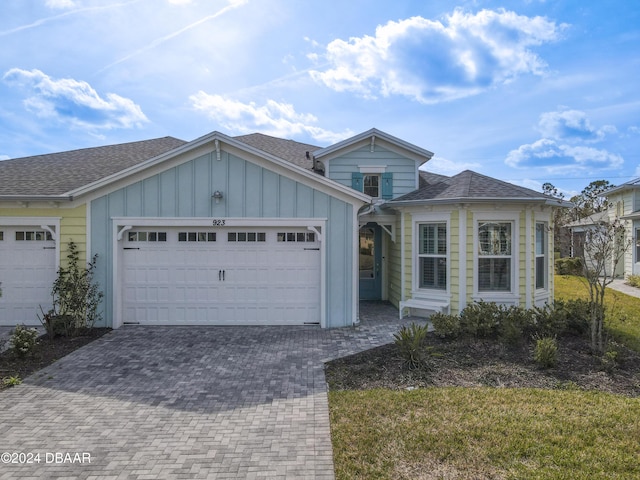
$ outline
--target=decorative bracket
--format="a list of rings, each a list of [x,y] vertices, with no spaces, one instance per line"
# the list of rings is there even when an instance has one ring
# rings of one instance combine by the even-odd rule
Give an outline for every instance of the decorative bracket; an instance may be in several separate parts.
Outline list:
[[[52,238],[54,241],[57,240],[57,236],[55,230],[50,226],[46,225],[42,225],[39,227],[50,233]]]
[[[221,153],[219,141],[218,139],[215,139],[215,146],[217,158],[217,162],[221,160]]]
[[[124,233],[132,229],[133,227],[130,225],[125,225],[127,226],[123,226],[118,232],[117,237],[117,241],[118,241],[122,240]]]
[[[314,232],[319,242],[321,242],[323,241],[323,237],[321,233],[316,226],[307,226],[307,230]]]

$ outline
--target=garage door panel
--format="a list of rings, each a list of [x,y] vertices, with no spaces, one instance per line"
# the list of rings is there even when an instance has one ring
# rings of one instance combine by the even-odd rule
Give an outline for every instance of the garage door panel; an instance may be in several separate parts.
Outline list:
[[[51,239],[51,235],[44,231],[38,226],[0,226],[0,281],[2,285],[3,294],[0,298],[0,325],[15,325],[21,323],[29,325],[39,325],[38,315],[41,314],[40,306],[46,311],[52,307],[51,289],[56,278],[56,255],[55,242]]]
[[[314,241],[299,243],[294,239],[306,239],[309,235],[303,231],[278,241],[282,228],[250,229],[246,231],[219,228],[215,232],[200,228],[194,234],[190,229],[166,227],[166,242],[123,242],[123,321],[150,324],[201,324],[240,325],[317,323],[320,319],[320,257],[319,244]],[[132,233],[134,238],[150,238]],[[286,238],[295,240],[287,243]]]

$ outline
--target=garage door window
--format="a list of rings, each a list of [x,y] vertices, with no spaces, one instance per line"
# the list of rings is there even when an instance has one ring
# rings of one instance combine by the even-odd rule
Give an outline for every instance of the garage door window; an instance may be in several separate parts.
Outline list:
[[[138,231],[133,232],[128,232],[128,241],[133,242],[167,242],[167,236],[166,232],[160,232]]]
[[[48,241],[52,240],[51,232],[39,231],[16,231],[15,235],[16,241]]]
[[[2,231],[0,231],[0,241],[3,241],[4,240],[3,235],[4,232]]]
[[[178,232],[178,242],[216,242],[216,232]]]
[[[228,242],[266,242],[266,232],[228,232]]]
[[[279,232],[277,235],[277,242],[315,242],[315,233],[311,232]]]

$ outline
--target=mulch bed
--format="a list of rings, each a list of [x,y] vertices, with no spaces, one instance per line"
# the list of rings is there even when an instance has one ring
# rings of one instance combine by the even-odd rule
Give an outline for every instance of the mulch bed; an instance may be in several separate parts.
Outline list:
[[[526,387],[530,388],[594,390],[634,397],[640,396],[640,354],[620,345],[616,346],[620,360],[615,366],[605,365],[599,356],[592,354],[588,342],[581,337],[564,337],[558,339],[558,364],[552,369],[540,369],[533,359],[533,343],[512,348],[491,340],[443,340],[429,333],[427,347],[429,355],[424,368],[410,369],[400,356],[394,343],[326,363],[325,369],[329,388],[335,390],[357,390],[377,388],[408,389],[423,387]]]
[[[17,377],[23,379],[40,369],[49,365],[79,348],[99,338],[110,331],[110,328],[94,328],[74,337],[68,337],[58,336],[52,339],[46,334],[39,337],[39,341],[32,355],[22,358],[15,355],[11,349],[5,351],[0,354],[0,380],[9,377]],[[8,387],[2,382],[0,383],[0,390]]]

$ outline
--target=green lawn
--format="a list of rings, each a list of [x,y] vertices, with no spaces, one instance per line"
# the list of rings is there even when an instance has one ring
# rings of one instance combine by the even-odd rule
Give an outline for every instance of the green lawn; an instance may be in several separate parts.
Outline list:
[[[475,479],[492,478],[523,479],[627,479],[640,477],[640,399],[595,392],[572,390],[551,390],[492,388],[428,388],[409,391],[376,390],[360,391],[333,391],[329,393],[330,413],[335,465],[337,479]],[[607,323],[617,339],[640,352],[640,300],[608,289],[606,303],[611,316]],[[556,277],[556,298],[582,298],[589,294],[578,277]]]
[[[640,353],[640,299],[608,288],[605,295],[605,301],[607,309],[607,314],[605,323],[614,338]],[[583,277],[572,276],[561,276],[555,275],[555,299],[589,299],[588,285]]]

